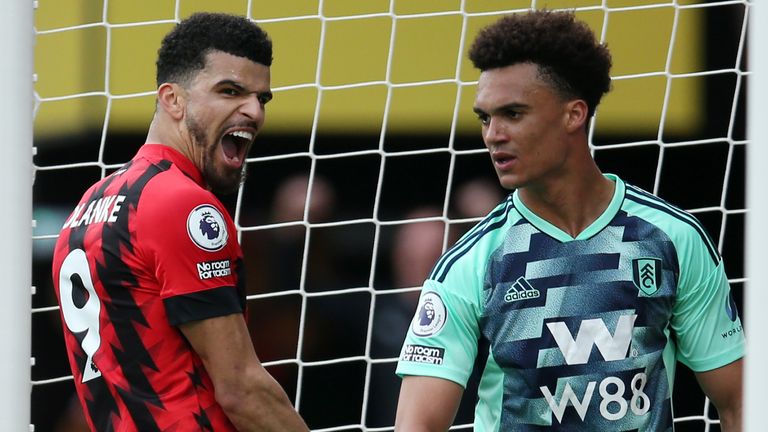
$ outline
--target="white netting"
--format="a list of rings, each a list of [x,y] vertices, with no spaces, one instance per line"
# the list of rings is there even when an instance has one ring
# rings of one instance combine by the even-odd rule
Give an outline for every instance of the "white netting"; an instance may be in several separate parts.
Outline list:
[[[264,132],[249,160],[249,179],[230,204],[248,263],[250,326],[259,355],[285,388],[313,430],[392,430],[398,381],[393,374],[398,348],[414,306],[419,284],[438,254],[500,198],[471,109],[477,75],[466,60],[466,51],[477,30],[500,15],[545,5],[535,1],[378,1],[260,2],[253,1],[93,2],[71,0],[67,2],[40,1],[36,19],[36,114],[35,257],[33,325],[33,420],[40,430],[53,430],[71,417],[72,382],[67,367],[49,273],[52,244],[64,219],[86,186],[126,162],[143,141],[152,110],[154,57],[160,37],[181,18],[196,10],[217,10],[245,14],[262,24],[275,40],[274,94]],[[746,1],[583,0],[547,2],[548,8],[573,7],[612,48],[614,89],[599,108],[590,138],[600,167],[686,208],[700,217],[723,251],[737,298],[741,298],[742,273],[744,129],[743,123],[744,43],[749,5]],[[693,380],[682,370],[675,391],[676,429],[707,431],[718,421]],[[469,431],[472,399],[468,395],[456,421]]]

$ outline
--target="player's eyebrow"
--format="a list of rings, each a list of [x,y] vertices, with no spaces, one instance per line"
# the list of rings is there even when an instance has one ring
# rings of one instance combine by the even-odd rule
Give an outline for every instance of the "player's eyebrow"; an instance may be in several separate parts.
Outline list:
[[[529,105],[522,103],[513,102],[507,104],[496,107],[490,111],[491,113],[496,112],[503,112],[512,110],[516,111],[529,108]],[[478,107],[473,107],[473,112],[479,115],[484,114],[491,114]]]
[[[217,82],[214,87],[218,87],[229,86],[234,87],[241,91],[246,91],[246,90],[245,86],[240,83],[240,82],[229,79],[225,79]]]
[[[267,102],[273,99],[273,94],[270,90],[260,91],[257,90],[251,91],[242,84],[240,82],[229,79],[223,79],[215,84],[213,88],[218,88],[227,86],[236,88],[238,91],[246,93],[257,93],[260,97],[265,98]]]

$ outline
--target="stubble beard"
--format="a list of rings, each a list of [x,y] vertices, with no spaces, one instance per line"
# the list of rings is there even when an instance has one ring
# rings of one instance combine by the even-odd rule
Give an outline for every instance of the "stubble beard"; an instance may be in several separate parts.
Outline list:
[[[215,162],[218,149],[218,143],[214,142],[207,142],[207,138],[204,129],[188,111],[185,121],[188,129],[193,140],[193,144],[202,150],[202,165],[201,169],[203,177],[210,190],[216,194],[223,195],[229,195],[235,193],[244,184],[246,176],[246,164],[244,163],[241,170],[233,170],[225,168],[218,171]]]

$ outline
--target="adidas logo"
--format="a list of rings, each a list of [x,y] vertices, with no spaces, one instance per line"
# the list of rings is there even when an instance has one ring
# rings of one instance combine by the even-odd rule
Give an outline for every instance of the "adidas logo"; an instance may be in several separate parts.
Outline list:
[[[540,297],[540,292],[531,285],[524,277],[519,277],[506,293],[504,297],[504,300],[509,303],[522,300],[526,300]]]

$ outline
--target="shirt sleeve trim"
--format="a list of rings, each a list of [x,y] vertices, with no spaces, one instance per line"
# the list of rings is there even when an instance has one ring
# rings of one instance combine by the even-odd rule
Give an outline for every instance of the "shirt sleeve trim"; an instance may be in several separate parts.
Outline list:
[[[466,388],[468,379],[465,372],[447,369],[436,370],[432,369],[427,370],[425,369],[416,367],[412,368],[401,362],[396,369],[396,375],[402,378],[409,376],[418,376],[438,378],[445,379],[459,384],[462,388]]]
[[[185,323],[238,313],[243,313],[243,309],[237,289],[231,286],[227,286],[200,291],[193,293],[175,296],[163,299],[169,322],[172,326],[177,326]]]
[[[716,357],[703,360],[693,361],[681,358],[680,361],[695,372],[704,372],[719,368],[727,365],[744,357],[745,352],[744,347],[744,343],[742,342],[737,346],[726,352],[721,354]]]

